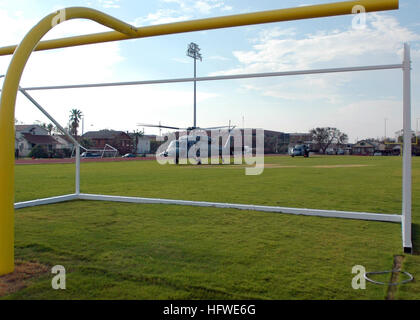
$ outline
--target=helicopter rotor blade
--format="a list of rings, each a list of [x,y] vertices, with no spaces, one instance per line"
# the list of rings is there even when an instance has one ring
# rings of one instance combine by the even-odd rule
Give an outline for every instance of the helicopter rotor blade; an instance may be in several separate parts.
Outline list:
[[[137,124],[137,126],[142,127],[147,127],[162,128],[178,130],[185,130],[187,129],[176,127],[160,125],[144,124]]]
[[[217,126],[219,127],[214,127],[202,128],[200,129],[209,130],[214,130],[218,129],[229,128],[229,126]]]

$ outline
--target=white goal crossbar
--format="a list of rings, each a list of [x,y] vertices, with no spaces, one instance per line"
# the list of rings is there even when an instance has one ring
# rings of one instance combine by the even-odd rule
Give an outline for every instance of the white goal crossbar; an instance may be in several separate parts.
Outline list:
[[[86,148],[81,145],[79,147],[85,151],[85,152],[90,153],[88,152],[99,154],[101,155],[101,159],[105,157],[105,153],[112,153],[114,159],[118,154],[118,150],[112,146],[106,143],[103,149],[90,149]],[[71,158],[73,158],[75,153],[75,149],[78,147],[73,147]]]
[[[20,88],[21,92],[67,136],[71,139],[75,146],[79,146],[76,150],[76,170],[75,193],[61,196],[16,203],[14,208],[19,209],[36,206],[75,200],[87,200],[121,202],[149,204],[172,204],[203,207],[230,208],[244,210],[249,210],[290,214],[352,219],[402,223],[402,244],[404,252],[412,253],[412,222],[411,218],[412,202],[412,175],[411,158],[412,154],[411,137],[411,72],[410,49],[408,44],[404,44],[404,58],[402,64],[396,64],[354,67],[321,69],[251,74],[245,74],[192,78],[123,82],[52,86]],[[254,205],[210,202],[132,197],[86,194],[80,193],[80,144],[51,117],[27,91],[44,90],[70,89],[119,86],[142,85],[188,82],[257,78],[315,74],[379,70],[388,70],[391,69],[401,69],[403,73],[403,157],[402,180],[402,214],[386,214],[345,211],[325,210]]]

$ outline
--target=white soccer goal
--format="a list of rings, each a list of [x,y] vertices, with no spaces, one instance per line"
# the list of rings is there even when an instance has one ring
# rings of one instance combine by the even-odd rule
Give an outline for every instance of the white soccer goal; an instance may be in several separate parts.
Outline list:
[[[107,157],[116,158],[118,155],[119,151],[115,148],[109,144],[105,144],[104,148],[100,149],[96,149],[86,148],[81,145],[78,147],[84,150],[85,156],[83,156],[83,152],[81,156],[81,157],[89,157],[89,154],[95,155],[95,157],[104,158],[109,158]],[[75,151],[77,147],[77,146],[74,146],[71,154],[71,158],[75,158]]]
[[[21,92],[65,134],[69,137],[76,147],[76,185],[74,194],[17,203],[14,205],[17,209],[80,199],[85,200],[107,201],[148,204],[172,204],[205,207],[230,208],[302,215],[352,219],[402,223],[402,244],[405,252],[412,253],[411,214],[412,185],[411,166],[411,88],[411,72],[410,49],[408,44],[404,44],[404,58],[401,64],[378,65],[308,70],[294,71],[220,76],[143,81],[108,83],[101,83],[82,85],[73,85],[19,88]],[[42,90],[67,89],[119,86],[142,85],[202,81],[208,81],[286,76],[293,75],[301,75],[380,70],[401,69],[403,73],[403,132],[404,138],[403,142],[402,209],[401,214],[388,214],[330,210],[324,210],[241,204],[194,201],[133,197],[114,196],[90,194],[83,194],[80,190],[80,144],[70,135],[29,95],[27,91]]]

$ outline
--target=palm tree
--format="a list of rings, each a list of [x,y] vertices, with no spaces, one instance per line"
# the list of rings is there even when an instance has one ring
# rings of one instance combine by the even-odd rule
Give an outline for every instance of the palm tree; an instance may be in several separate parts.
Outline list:
[[[133,153],[137,153],[138,143],[140,138],[144,136],[144,132],[138,131],[140,130],[135,130],[133,133],[135,146],[134,144],[133,148]]]
[[[51,122],[50,124],[48,124],[46,128],[49,134],[49,135],[53,135],[52,134],[54,130],[54,126]]]
[[[81,111],[77,109],[72,109],[70,112],[70,133],[77,138],[77,133],[79,126],[80,121],[83,115]]]

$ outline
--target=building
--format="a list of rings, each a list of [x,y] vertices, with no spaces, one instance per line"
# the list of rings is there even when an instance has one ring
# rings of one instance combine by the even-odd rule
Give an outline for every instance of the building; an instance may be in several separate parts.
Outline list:
[[[343,147],[342,145],[342,149],[345,155],[351,155],[352,153],[353,144],[349,143],[345,144]]]
[[[34,135],[49,135],[49,131],[44,128],[38,125],[34,124],[32,125],[15,125],[15,131],[18,133],[26,133]]]
[[[68,136],[64,135],[53,135],[53,138],[57,141],[56,150],[56,156],[62,158],[67,157],[71,157],[74,147],[74,145],[72,141]]]
[[[58,143],[52,136],[48,135],[34,135],[29,133],[25,133],[21,134],[18,133],[17,137],[18,143],[18,157],[27,157],[35,146],[42,146],[51,158],[55,152]]]
[[[361,140],[352,146],[352,154],[355,155],[368,155],[372,156],[378,148],[379,146],[380,145],[372,141],[365,140]]]
[[[268,130],[264,130],[264,147],[265,151],[263,151],[267,154],[272,153],[278,154],[276,153],[287,153],[289,148],[291,136],[287,133],[275,131]]]
[[[16,156],[21,157],[27,157],[35,146],[42,146],[46,152],[49,156],[53,156],[58,143],[52,136],[50,136],[47,130],[38,125],[15,125],[15,144]]]
[[[152,141],[156,141],[156,135],[144,135],[138,136],[135,134],[131,133],[130,136],[133,141],[135,147],[137,141],[137,145],[135,148],[135,152],[138,154],[150,154],[151,152],[151,143]]]
[[[73,142],[72,141],[68,136],[64,135],[53,135],[53,137],[57,142],[58,143],[56,148],[58,149],[56,150],[62,150],[66,149],[73,150],[74,146]]]
[[[289,133],[290,141],[290,145],[295,146],[293,145],[304,144],[308,144],[306,145],[312,144],[312,139],[313,141],[312,134],[310,133]]]
[[[133,140],[128,133],[122,131],[106,130],[99,131],[93,131],[85,133],[82,137],[91,141],[92,143],[91,149],[98,149],[103,150],[107,144],[118,150],[121,155],[133,152],[134,148],[134,144]]]
[[[384,156],[396,155],[400,155],[401,151],[401,145],[397,143],[391,142],[387,142],[385,143],[381,142],[377,147],[375,151],[375,152],[379,153]]]

